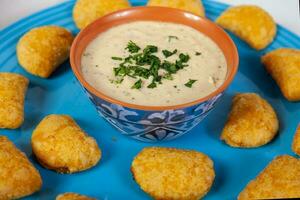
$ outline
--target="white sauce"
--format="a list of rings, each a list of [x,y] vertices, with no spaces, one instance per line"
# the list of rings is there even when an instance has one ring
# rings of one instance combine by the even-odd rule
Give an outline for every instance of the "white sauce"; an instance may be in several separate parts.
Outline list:
[[[213,92],[224,82],[227,71],[227,66],[225,58],[219,47],[208,37],[194,29],[184,25],[169,23],[149,21],[138,21],[114,27],[96,37],[87,47],[82,58],[82,72],[86,81],[99,91],[113,98],[126,102],[140,105],[151,106],[165,106],[176,105],[190,102],[206,96]],[[178,58],[179,53],[189,54],[190,58],[187,64],[190,65],[173,75],[173,80],[162,79],[162,84],[158,84],[156,88],[147,88],[147,85],[151,83],[152,77],[149,80],[143,79],[142,89],[131,89],[132,85],[138,80],[127,76],[121,84],[111,83],[116,79],[113,68],[119,66],[120,62],[112,59],[113,56],[125,58],[130,54],[125,48],[130,40],[143,49],[148,45],[154,45],[158,47],[158,53],[156,55],[162,60],[167,60],[173,62]],[[161,52],[165,49],[172,51],[177,48],[178,53],[166,59]],[[184,85],[191,79],[197,80],[190,89]],[[179,39],[174,39],[169,40],[169,36],[175,36]],[[201,54],[196,57],[195,52],[200,52]]]

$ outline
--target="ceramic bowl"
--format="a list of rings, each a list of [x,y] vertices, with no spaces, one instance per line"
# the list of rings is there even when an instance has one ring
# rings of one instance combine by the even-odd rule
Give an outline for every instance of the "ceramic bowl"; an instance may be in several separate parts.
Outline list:
[[[235,45],[226,32],[208,19],[202,18],[191,13],[176,9],[160,7],[136,7],[115,12],[100,18],[88,26],[78,34],[71,48],[70,58],[72,70],[82,86],[85,92],[96,108],[99,114],[123,134],[130,137],[141,141],[150,142],[154,142],[174,139],[186,133],[202,121],[214,107],[232,81],[238,69],[238,53]],[[228,69],[226,80],[217,90],[205,97],[192,102],[173,106],[144,106],[127,103],[110,97],[92,87],[83,77],[81,71],[81,56],[86,47],[94,38],[112,27],[122,24],[141,20],[146,21],[152,21],[169,22],[187,25],[201,32],[211,38],[220,48],[223,52],[227,61]]]

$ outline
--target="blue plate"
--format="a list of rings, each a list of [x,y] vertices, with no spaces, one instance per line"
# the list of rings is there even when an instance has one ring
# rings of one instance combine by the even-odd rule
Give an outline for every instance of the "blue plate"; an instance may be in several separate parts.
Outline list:
[[[74,33],[78,32],[72,20],[72,9],[75,1],[69,1],[25,18],[0,31],[0,72],[14,72],[22,74],[31,79],[25,103],[25,122],[21,128],[16,130],[0,130],[1,134],[8,136],[20,149],[24,151],[41,173],[43,180],[43,186],[41,191],[25,199],[54,199],[58,194],[66,192],[76,192],[92,196],[100,199],[111,200],[129,199],[133,200],[150,199],[134,181],[130,172],[130,166],[133,158],[142,148],[152,145],[129,139],[123,136],[103,119],[99,117],[95,109],[81,89],[70,68],[69,62],[64,63],[49,79],[42,79],[26,73],[18,64],[15,50],[18,39],[31,28],[43,25],[55,24],[69,29]],[[205,198],[206,200],[234,199],[250,180],[254,178],[275,156],[283,154],[293,154],[290,147],[296,127],[300,120],[300,103],[291,103],[285,100],[277,86],[264,69],[260,62],[260,57],[263,53],[279,47],[289,47],[300,48],[300,38],[279,26],[277,36],[273,44],[263,51],[259,52],[254,50],[235,36],[231,35],[237,45],[240,56],[240,69],[233,83],[227,91],[225,96],[209,116],[189,133],[173,141],[157,144],[163,146],[193,149],[203,152],[211,157],[214,161],[216,173],[216,178],[212,188]],[[32,131],[42,118],[50,113],[61,113],[68,114],[74,117],[80,126],[97,140],[103,152],[103,157],[97,166],[84,172],[70,175],[63,175],[45,169],[38,164],[33,157],[31,149],[30,140]],[[225,122],[230,106],[232,96],[238,92],[254,92],[258,93],[268,100],[274,107],[280,117],[280,133],[272,142],[262,147],[254,149],[236,149],[228,146],[219,140],[220,133]],[[208,18],[213,20],[228,6],[212,1],[205,0],[204,4]],[[144,5],[146,1],[140,0],[132,0],[133,5]]]

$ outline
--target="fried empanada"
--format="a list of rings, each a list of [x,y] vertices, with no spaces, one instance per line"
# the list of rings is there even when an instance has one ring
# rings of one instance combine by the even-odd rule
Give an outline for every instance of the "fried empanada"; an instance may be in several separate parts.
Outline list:
[[[266,11],[261,8],[257,6],[249,5],[243,5],[231,7],[222,13],[216,21],[219,25],[232,32],[245,41],[253,48],[259,50],[263,49],[270,44],[273,40],[276,34],[277,29],[276,24],[273,19]]]
[[[27,89],[29,83],[28,79],[21,75],[12,73],[0,73],[0,128],[15,129],[21,126],[24,120],[24,102]]]
[[[130,3],[126,0],[77,0],[77,1],[73,9],[73,19],[76,25],[79,29],[82,29],[97,19],[103,16],[112,12],[130,7]]]
[[[62,194],[56,197],[56,200],[97,200],[93,198],[92,198],[82,195],[74,193],[65,193],[63,194]]]
[[[155,199],[169,199],[192,200],[197,200],[203,197],[210,189],[214,180],[215,174],[212,160],[204,154],[196,151],[171,148],[155,147],[147,147],[142,150],[134,159],[132,163],[131,170],[135,181],[140,185],[141,189]]]
[[[300,156],[300,124],[299,127],[298,127],[294,136],[292,144],[292,148],[293,152]]]
[[[254,93],[246,93],[242,94],[237,94],[233,99],[232,107],[228,117],[228,119],[221,135],[221,139],[225,141],[229,145],[233,147],[237,147],[250,148],[261,146],[271,141],[278,131],[279,127],[279,124],[277,116],[274,110],[270,104],[265,100],[258,95]]]
[[[239,195],[238,199],[241,200],[264,199],[281,199],[296,198],[300,198],[300,160],[288,155],[283,155],[277,157],[271,162],[269,164],[256,178],[249,183],[246,187]]]
[[[41,189],[42,184],[42,180],[40,174],[27,158],[25,154],[16,148],[14,144],[5,136],[0,136],[0,199],[3,200],[16,199],[30,195]]]
[[[277,83],[286,99],[290,101],[300,101],[300,50],[285,48],[282,48],[275,50],[268,53],[262,57],[262,62],[269,73]]]
[[[204,8],[201,0],[149,0],[147,5],[150,6],[158,6],[175,8],[191,12],[202,17],[206,16],[205,15],[205,10]]]
[[[70,49],[73,39],[72,33],[65,29],[61,27],[57,26],[43,26],[41,27],[35,28],[26,33],[19,41],[17,45],[17,55],[19,63],[26,71],[32,74],[40,77],[45,78],[49,77],[54,70],[66,60],[69,56]]]
[[[96,142],[93,138],[88,136],[76,123],[72,118],[66,115],[49,115],[42,120],[33,132],[31,142],[33,151],[38,160],[44,167],[63,173],[72,173],[85,170],[90,168],[96,165],[100,159],[101,155],[101,152]]]

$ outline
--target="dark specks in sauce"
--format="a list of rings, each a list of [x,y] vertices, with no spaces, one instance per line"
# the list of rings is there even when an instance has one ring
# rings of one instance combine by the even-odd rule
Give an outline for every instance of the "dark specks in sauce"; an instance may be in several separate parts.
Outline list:
[[[202,55],[202,53],[197,51],[196,50],[195,55],[198,56]]]

